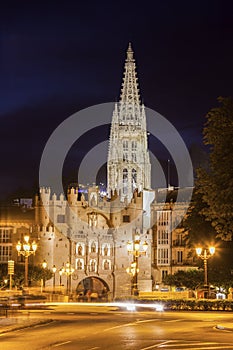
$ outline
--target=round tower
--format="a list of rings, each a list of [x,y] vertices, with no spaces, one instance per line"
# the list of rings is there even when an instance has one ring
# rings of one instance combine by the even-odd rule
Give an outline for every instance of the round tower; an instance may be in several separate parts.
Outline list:
[[[50,188],[46,188],[42,187],[44,188],[40,188],[40,197],[35,199],[36,211],[36,222],[38,230],[38,250],[36,254],[36,260],[39,265],[45,260],[49,269],[53,266],[54,242],[55,235],[54,232],[54,226],[50,219],[50,192],[51,194]]]
[[[49,214],[50,194],[50,188],[44,188],[44,187],[40,189],[40,195],[39,208],[40,206],[39,215],[39,219],[40,225],[46,226],[49,225],[50,219]]]

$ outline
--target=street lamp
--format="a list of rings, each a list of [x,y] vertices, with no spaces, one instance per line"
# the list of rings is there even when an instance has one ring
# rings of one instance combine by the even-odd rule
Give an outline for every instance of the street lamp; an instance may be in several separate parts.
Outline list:
[[[45,292],[45,272],[43,275],[43,278],[41,282],[42,282],[41,285],[41,293],[44,289]],[[45,259],[42,263],[42,268],[45,270],[47,267],[47,263]]]
[[[45,270],[47,267],[47,263],[45,259],[42,264],[42,266]]]
[[[52,268],[53,274],[53,295],[55,292],[55,274],[57,269],[55,265],[54,264]]]
[[[29,235],[25,235],[24,237],[24,241],[21,243],[19,240],[16,246],[16,249],[18,253],[18,257],[19,255],[23,255],[25,258],[25,287],[28,287],[28,257],[33,254],[34,256],[37,249],[37,244],[34,240],[31,244],[29,241],[30,238]]]
[[[64,267],[59,271],[60,277],[60,286],[61,284],[61,277],[63,273],[66,274],[67,278],[67,286],[66,291],[68,296],[70,293],[71,286],[71,282],[70,280],[71,276],[75,270],[68,261],[65,266],[66,267]]]
[[[196,252],[199,258],[200,257],[204,262],[204,286],[208,286],[207,269],[207,260],[214,255],[215,251],[215,247],[212,247],[212,246],[207,249],[204,249],[204,250],[200,247],[198,247],[196,248]]]
[[[140,236],[139,234],[135,234],[134,239],[133,241],[128,241],[127,244],[127,250],[129,254],[133,254],[134,258],[132,263],[131,264],[130,269],[129,267],[126,271],[131,274],[132,274],[133,278],[133,287],[132,289],[133,293],[131,293],[135,296],[138,296],[139,292],[138,287],[138,274],[139,270],[138,263],[138,259],[141,255],[145,255],[148,248],[148,243],[145,241],[142,245],[142,250],[140,250],[141,243]]]
[[[59,283],[61,289],[62,281],[62,275],[64,272],[64,267],[59,270],[59,277],[60,275]]]
[[[126,271],[128,274],[132,276],[132,281],[134,280],[136,273],[140,272],[139,271],[139,270],[136,266],[136,262],[133,262],[129,265],[131,266],[127,268]],[[134,291],[135,293],[135,288]]]

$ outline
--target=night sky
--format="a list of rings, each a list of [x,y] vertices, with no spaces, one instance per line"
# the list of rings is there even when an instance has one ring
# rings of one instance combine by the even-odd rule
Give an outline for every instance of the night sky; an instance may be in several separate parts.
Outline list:
[[[96,104],[115,101],[119,99],[126,50],[130,41],[135,53],[141,96],[146,106],[158,112],[168,119],[178,130],[189,148],[201,144],[201,135],[206,113],[217,104],[217,96],[233,96],[233,1],[171,1],[113,1],[51,1],[23,1],[5,2],[0,11],[0,89],[1,93],[0,114],[1,127],[0,132],[1,157],[0,200],[19,191],[26,195],[32,194],[38,185],[38,172],[41,155],[47,140],[53,131],[61,122],[74,113],[82,109]],[[94,144],[107,139],[109,130],[107,126],[103,129],[83,137],[70,158],[67,173],[78,164],[85,153]],[[162,155],[156,155],[162,159]]]

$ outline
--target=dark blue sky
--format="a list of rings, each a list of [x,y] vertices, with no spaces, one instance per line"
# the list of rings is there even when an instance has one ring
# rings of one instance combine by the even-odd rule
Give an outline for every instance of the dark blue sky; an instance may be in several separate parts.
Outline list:
[[[232,2],[223,0],[201,1],[157,1],[129,2],[91,1],[87,2],[73,1],[25,1],[10,1],[0,7],[0,90],[1,94],[0,113],[1,127],[0,131],[1,161],[0,186],[0,199],[21,187],[30,190],[33,186],[37,187],[39,162],[46,141],[56,127],[71,114],[83,108],[101,103],[116,101],[119,97],[126,49],[130,40],[135,52],[141,95],[146,106],[159,112],[171,122],[180,132],[188,146],[201,142],[201,132],[207,111],[216,105],[218,96],[233,96],[233,39]],[[80,153],[85,153],[85,146],[81,145]],[[107,130],[103,130],[103,139],[106,139]],[[96,142],[94,136],[89,142]]]

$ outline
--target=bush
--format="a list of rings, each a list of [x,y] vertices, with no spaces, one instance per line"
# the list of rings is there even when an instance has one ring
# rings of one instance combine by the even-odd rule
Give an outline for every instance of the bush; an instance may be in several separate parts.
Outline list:
[[[169,310],[177,310],[198,311],[233,311],[233,300],[228,300],[218,299],[212,300],[214,299],[178,299],[160,300],[156,299],[146,300],[141,299],[139,303],[153,303],[162,302],[164,306],[164,309]]]

